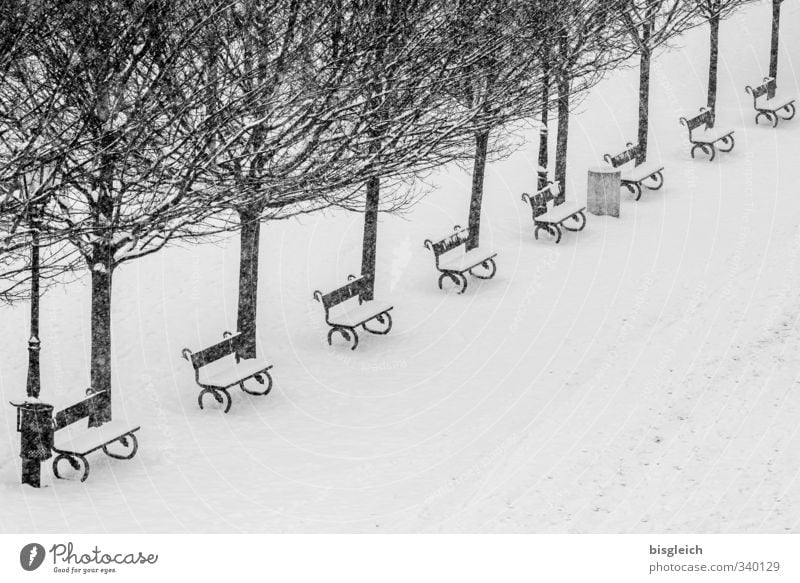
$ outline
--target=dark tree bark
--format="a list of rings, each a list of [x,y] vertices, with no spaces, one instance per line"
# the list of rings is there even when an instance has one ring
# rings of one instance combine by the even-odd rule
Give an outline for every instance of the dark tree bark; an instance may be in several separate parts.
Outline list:
[[[111,352],[111,317],[112,279],[114,267],[114,250],[111,244],[112,236],[106,226],[114,215],[114,200],[113,196],[115,156],[105,153],[100,156],[103,163],[95,185],[97,196],[96,206],[93,210],[95,224],[102,225],[101,239],[93,244],[90,264],[91,278],[91,346],[90,382],[92,390],[105,392],[105,397],[100,400],[101,405],[89,415],[89,427],[96,427],[112,420],[112,408],[111,376],[112,371]],[[98,107],[98,116],[104,123],[108,123],[108,95],[104,94]],[[112,143],[113,136],[110,132],[101,136],[101,144],[106,145]]]
[[[95,251],[91,268],[91,354],[90,377],[91,388],[96,391],[106,391],[106,397],[102,400],[103,406],[93,411],[89,418],[89,427],[95,427],[112,420],[111,407],[111,313],[112,281],[111,249],[105,246],[98,246]]]
[[[638,129],[638,137],[639,151],[636,162],[638,164],[645,163],[648,144],[649,124],[649,97],[650,75],[650,66],[651,54],[649,50],[643,50],[640,54],[639,106]]]
[[[362,264],[361,273],[368,281],[367,293],[361,294],[364,300],[374,300],[374,292],[376,268],[378,213],[380,197],[380,180],[379,176],[373,176],[366,182],[366,190],[365,213],[362,252]]]
[[[260,230],[261,226],[259,213],[251,210],[238,210],[241,225],[240,238],[240,261],[237,324],[237,331],[243,334],[246,341],[244,347],[237,355],[241,358],[256,358],[257,301],[258,279],[259,247]]]
[[[779,45],[780,13],[782,0],[773,0],[772,5],[772,27],[770,53],[769,76],[777,81],[778,67]],[[767,96],[772,99],[775,93],[772,89]]]
[[[570,77],[566,74],[559,75],[558,86],[558,125],[556,147],[556,156],[555,179],[559,186],[560,190],[559,195],[556,197],[555,204],[560,204],[566,199],[566,182],[569,124],[570,90]]]
[[[469,237],[465,246],[467,251],[479,247],[480,231],[480,225],[482,201],[486,163],[488,151],[489,137],[489,131],[480,131],[475,134],[475,138],[476,146],[472,179],[472,185],[469,214],[468,222],[469,230]]]
[[[540,120],[541,126],[539,140],[538,165],[539,169],[537,173],[537,191],[546,187],[548,178],[547,171],[549,160],[549,145],[548,140],[549,134],[548,130],[549,114],[550,78],[550,70],[549,65],[545,63],[542,76],[541,107],[541,116]]]
[[[720,19],[719,15],[714,15],[709,19],[710,33],[710,53],[709,68],[708,87],[707,106],[711,111],[716,111],[717,86],[718,68],[719,34]]]

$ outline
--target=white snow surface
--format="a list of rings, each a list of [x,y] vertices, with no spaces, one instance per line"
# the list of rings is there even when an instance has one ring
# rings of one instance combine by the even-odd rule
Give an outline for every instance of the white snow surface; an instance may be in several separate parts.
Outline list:
[[[466,294],[438,290],[432,255],[422,240],[466,222],[470,176],[451,167],[432,178],[437,188],[405,217],[384,216],[380,221],[378,298],[393,302],[394,329],[387,337],[363,334],[356,352],[338,338],[328,347],[322,307],[311,298],[315,289],[330,291],[360,269],[361,215],[327,212],[263,226],[258,321],[260,355],[274,364],[275,388],[266,398],[234,391],[231,413],[197,408],[193,369],[181,356],[181,348],[202,349],[235,327],[239,240],[166,250],[117,270],[113,301],[113,417],[141,426],[139,454],[131,461],[111,460],[96,452],[88,482],[53,480],[39,491],[20,486],[15,409],[6,405],[0,414],[0,532],[783,532],[800,530],[800,198],[797,187],[800,119],[757,127],[746,87],[767,74],[770,4],[762,1],[722,25],[718,123],[736,129],[737,148],[713,161],[691,160],[685,130],[677,120],[705,103],[707,28],[691,31],[678,49],[654,61],[650,156],[666,164],[664,189],[644,192],[640,203],[623,190],[621,218],[588,216],[587,228],[556,245],[546,236],[535,242],[530,214],[519,195],[535,190],[537,139],[532,131],[525,149],[488,167],[481,244],[497,250],[498,275],[491,281],[470,280]],[[89,381],[89,287],[87,279],[46,293],[42,307],[42,401],[61,403],[80,400]],[[594,90],[571,120],[569,196],[585,197],[586,171],[636,136],[637,70],[615,71]],[[28,305],[0,308],[0,402],[24,400]],[[783,5],[780,88],[795,95],[800,87],[793,63],[800,63],[800,10],[795,2]]]

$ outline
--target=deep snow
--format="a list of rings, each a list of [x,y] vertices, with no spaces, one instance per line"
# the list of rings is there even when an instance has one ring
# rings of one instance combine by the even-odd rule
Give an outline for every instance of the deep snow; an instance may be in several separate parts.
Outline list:
[[[387,337],[366,335],[355,353],[343,342],[327,347],[322,309],[310,296],[315,289],[332,290],[360,266],[361,215],[326,213],[265,225],[262,238],[258,349],[274,363],[275,388],[266,399],[234,392],[231,414],[198,409],[192,370],[179,351],[207,347],[235,325],[238,242],[170,249],[117,271],[114,295],[114,415],[142,423],[140,455],[128,463],[95,457],[89,482],[61,481],[39,491],[18,486],[19,464],[14,409],[5,406],[0,424],[0,532],[458,531],[481,532],[782,532],[800,529],[800,390],[800,199],[797,189],[800,117],[775,128],[753,125],[752,104],[743,86],[759,81],[767,67],[770,9],[764,1],[722,24],[718,124],[736,128],[737,149],[713,162],[690,159],[684,128],[676,121],[704,103],[708,30],[698,28],[654,62],[650,157],[666,163],[666,186],[635,201],[623,190],[621,219],[589,216],[586,231],[566,234],[560,245],[534,240],[530,215],[519,195],[534,188],[536,139],[508,159],[488,165],[482,244],[498,250],[498,277],[485,283],[473,279],[464,296],[438,291],[432,256],[421,244],[466,220],[470,175],[453,167],[429,179],[437,188],[405,217],[383,216],[379,236],[379,296],[393,300],[395,327]],[[89,292],[86,280],[44,295],[42,333],[43,401],[78,400],[88,382]],[[570,152],[570,195],[584,197],[587,169],[635,136],[637,71],[617,70],[590,94],[572,120]],[[27,305],[0,308],[0,402],[23,398],[26,371]],[[781,92],[799,94],[800,6],[791,2],[782,9]]]

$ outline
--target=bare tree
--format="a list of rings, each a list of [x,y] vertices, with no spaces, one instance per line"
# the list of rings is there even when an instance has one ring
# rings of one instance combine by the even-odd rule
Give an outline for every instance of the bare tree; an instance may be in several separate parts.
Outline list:
[[[590,0],[548,0],[548,11],[555,15],[557,28],[552,29],[551,39],[545,45],[549,52],[546,58],[556,85],[556,102],[558,121],[556,144],[555,179],[559,186],[558,202],[563,202],[567,192],[566,178],[570,112],[575,98],[586,92],[600,81],[605,73],[629,57],[630,53],[618,39],[618,31],[614,25],[615,11],[620,8],[613,2]],[[546,169],[546,156],[542,156],[540,150],[540,157],[545,164],[539,164]],[[542,103],[548,110],[551,105]]]
[[[468,250],[479,246],[480,224],[486,164],[490,153],[502,153],[509,142],[500,138],[490,142],[493,131],[513,122],[534,117],[539,111],[542,80],[541,62],[533,56],[548,28],[539,26],[548,17],[537,10],[538,4],[506,0],[498,0],[487,2],[464,0],[460,3],[455,35],[465,46],[464,54],[473,60],[465,68],[465,75],[454,84],[452,91],[459,106],[476,112],[471,131],[474,144],[472,180],[468,220],[469,236],[466,246]]]
[[[341,2],[284,0],[268,3],[246,0],[221,10],[206,29],[199,47],[208,89],[206,103],[210,111],[224,106],[236,111],[214,134],[208,148],[218,154],[208,172],[217,188],[205,193],[218,203],[222,199],[234,215],[215,217],[225,228],[240,229],[240,262],[237,328],[247,339],[247,348],[239,357],[255,357],[259,247],[262,221],[286,218],[330,205],[330,192],[349,180],[340,161],[344,155],[349,138],[340,121],[353,106],[358,91],[348,84],[354,75],[352,54],[347,51],[347,15]]]
[[[203,77],[189,49],[215,5],[194,0],[177,5],[166,0],[127,0],[113,3],[43,2],[49,12],[61,14],[52,32],[27,56],[24,74],[16,80],[17,107],[4,107],[3,129],[17,144],[15,159],[27,158],[53,166],[58,186],[48,204],[42,207],[39,225],[43,237],[54,242],[69,241],[91,273],[91,387],[111,391],[111,304],[113,273],[121,264],[156,252],[175,237],[192,235],[201,219],[218,210],[196,194],[196,188],[213,189],[213,184],[198,182],[212,158],[206,146],[216,123],[222,123],[229,110],[209,112],[203,109]],[[109,409],[96,412],[89,421],[94,426],[111,419],[109,398]],[[10,172],[19,172],[11,158]]]
[[[697,15],[697,4],[683,0],[621,0],[617,14],[623,31],[632,45],[632,49],[639,56],[640,62],[638,130],[639,157],[636,163],[643,163],[646,158],[648,137],[650,78],[650,66],[653,55],[656,50],[665,46],[673,39],[695,24],[694,20]]]
[[[370,290],[374,293],[376,260],[378,212],[404,209],[415,200],[410,189],[397,187],[406,179],[426,170],[465,156],[465,136],[473,136],[477,121],[483,114],[483,103],[477,101],[457,107],[452,98],[454,88],[469,81],[472,69],[497,43],[489,47],[461,35],[464,3],[456,0],[358,0],[352,4],[351,25],[362,34],[354,36],[358,70],[362,71],[356,83],[363,90],[358,99],[359,105],[345,121],[353,136],[347,161],[355,171],[352,176],[364,180],[365,202],[356,204],[348,197],[337,201],[338,205],[365,212],[361,273],[370,283]]]
[[[217,189],[208,193],[214,200],[225,199],[234,216],[215,216],[214,223],[241,230],[239,293],[237,328],[249,340],[241,357],[255,357],[259,243],[262,222],[290,217],[334,205],[365,212],[365,240],[362,271],[374,282],[375,244],[381,175],[390,180],[405,178],[415,170],[442,162],[440,154],[455,142],[453,131],[469,114],[452,118],[440,108],[441,88],[454,76],[452,43],[445,30],[449,18],[443,2],[403,2],[379,0],[342,0],[311,2],[280,0],[267,5],[252,1],[241,2],[218,15],[205,35],[198,51],[205,64],[209,107],[214,108],[234,99],[237,115],[230,115],[208,146],[212,151],[225,147],[208,170]],[[383,210],[397,210],[410,198],[399,188],[390,187],[391,198],[384,201]],[[367,205],[365,210],[360,187],[366,182]],[[451,53],[443,54],[445,38]]]
[[[698,13],[704,22],[708,22],[710,31],[709,62],[707,93],[707,107],[713,111],[716,106],[718,72],[719,38],[720,21],[726,18],[738,9],[744,5],[752,2],[755,0],[692,0],[696,6]]]

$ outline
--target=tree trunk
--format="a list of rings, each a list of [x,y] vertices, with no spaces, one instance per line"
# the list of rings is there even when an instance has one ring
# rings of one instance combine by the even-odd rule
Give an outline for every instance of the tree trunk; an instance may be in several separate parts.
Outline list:
[[[570,103],[570,79],[567,73],[564,72],[559,75],[558,84],[558,124],[556,146],[555,179],[560,189],[558,196],[556,197],[555,204],[561,204],[566,199],[566,185],[567,163],[568,146]]]
[[[367,300],[374,299],[376,268],[378,213],[380,197],[380,180],[379,176],[373,176],[366,182],[366,193],[364,227],[362,249],[362,260],[361,275],[367,279],[367,292],[362,294],[362,299]]]
[[[109,92],[101,92],[96,108],[96,117],[103,125],[103,133],[99,141],[100,150],[96,153],[100,161],[99,170],[94,186],[97,196],[92,210],[94,227],[99,227],[102,238],[93,244],[90,257],[91,283],[91,351],[90,378],[91,388],[95,391],[105,391],[104,396],[98,400],[99,405],[90,412],[88,423],[89,427],[96,427],[112,420],[112,405],[111,318],[112,280],[114,265],[113,233],[114,201],[114,172],[117,160],[111,153],[116,135],[111,127],[110,102]]]
[[[237,332],[242,333],[245,340],[244,347],[236,354],[241,358],[256,358],[257,301],[259,250],[259,240],[261,223],[259,219],[260,213],[249,210],[238,210],[241,227],[240,236],[240,261],[237,324]]]
[[[649,50],[643,50],[640,55],[640,73],[639,96],[638,139],[639,148],[636,163],[640,164],[646,161],[648,141],[649,105],[650,65],[651,56]]]
[[[779,41],[780,18],[781,0],[773,0],[772,7],[772,28],[770,54],[769,76],[777,81],[778,67]],[[772,89],[768,94],[768,98],[773,98],[775,93]]]
[[[717,83],[719,42],[719,33],[720,19],[718,14],[709,18],[710,32],[710,51],[709,70],[708,85],[707,108],[716,112]]]
[[[549,64],[545,64],[542,79],[541,108],[541,126],[539,140],[538,164],[539,168],[537,175],[537,191],[546,187],[548,178],[547,171],[549,160],[548,128],[549,114],[550,78]]]
[[[489,131],[482,131],[475,134],[476,147],[472,179],[472,187],[468,220],[469,236],[465,246],[467,251],[478,247],[480,236],[480,224],[486,162],[488,151],[489,135]]]
[[[111,313],[112,279],[111,252],[109,248],[101,247],[94,250],[91,268],[91,355],[90,378],[91,388],[96,391],[106,391],[106,396],[100,401],[103,405],[93,410],[89,417],[89,427],[95,427],[111,420]]]

